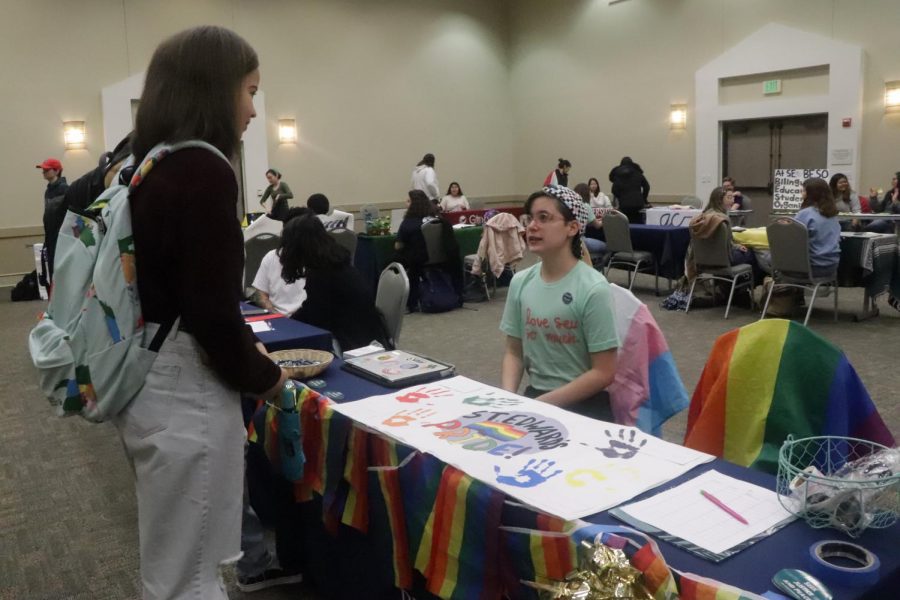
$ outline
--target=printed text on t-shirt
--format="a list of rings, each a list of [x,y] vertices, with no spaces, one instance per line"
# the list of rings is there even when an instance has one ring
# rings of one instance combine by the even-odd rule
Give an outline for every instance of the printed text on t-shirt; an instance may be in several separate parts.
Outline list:
[[[545,317],[538,317],[533,315],[530,308],[526,308],[526,339],[531,340],[536,339],[539,333],[539,330],[543,330],[542,334],[547,342],[562,344],[572,344],[577,343],[578,339],[575,333],[579,326],[578,320],[564,319],[556,316],[552,319]]]

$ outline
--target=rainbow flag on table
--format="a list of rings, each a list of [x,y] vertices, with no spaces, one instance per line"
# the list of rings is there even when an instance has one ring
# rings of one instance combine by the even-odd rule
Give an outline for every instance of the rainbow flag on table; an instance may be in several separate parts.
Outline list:
[[[399,465],[372,466],[368,468],[369,484],[369,505],[370,511],[369,526],[369,535],[377,541],[377,548],[391,548],[389,564],[382,567],[390,572],[393,586],[402,589],[410,589],[413,585],[413,570],[403,502],[401,490],[401,471],[415,458],[416,452],[409,452]],[[372,559],[384,562],[385,557],[379,556]]]
[[[790,433],[796,438],[815,436],[845,436],[866,439],[891,447],[895,442],[854,369],[840,349],[799,323],[777,319],[767,319],[725,333],[716,340],[692,399],[684,445],[725,459],[734,463],[773,473],[777,472],[779,448]]]
[[[442,473],[433,508],[425,524],[416,554],[415,567],[426,577],[426,590],[440,597],[453,600],[460,599],[499,598],[501,590],[499,571],[499,530],[503,499],[502,493],[450,466],[446,466]]]
[[[629,291],[614,284],[610,286],[615,305],[616,328],[620,343],[615,379],[608,387],[613,414],[617,423],[634,426],[649,434],[660,436],[662,424],[671,417],[689,406],[688,395],[662,332],[647,307]]]

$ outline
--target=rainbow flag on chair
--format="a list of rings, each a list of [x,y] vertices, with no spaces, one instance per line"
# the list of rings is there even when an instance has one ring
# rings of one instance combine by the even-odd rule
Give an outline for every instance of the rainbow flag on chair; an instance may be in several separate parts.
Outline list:
[[[646,305],[626,289],[613,284],[610,288],[614,299],[616,327],[620,344],[615,378],[608,388],[614,417],[617,423],[634,426],[649,434],[660,436],[662,424],[671,417],[689,406],[688,395],[664,336]]]
[[[840,349],[801,324],[781,319],[767,319],[725,333],[716,340],[691,402],[684,445],[725,459],[741,465],[772,473],[776,472],[780,447],[790,433],[796,438],[816,436],[846,436],[864,439],[892,447],[895,442],[854,369]]]

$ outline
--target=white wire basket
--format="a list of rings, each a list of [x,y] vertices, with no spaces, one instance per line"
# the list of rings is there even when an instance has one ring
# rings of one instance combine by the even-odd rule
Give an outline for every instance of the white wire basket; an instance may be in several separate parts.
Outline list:
[[[781,504],[793,514],[803,519],[814,528],[833,527],[857,538],[866,528],[885,528],[894,524],[900,514],[900,450],[892,449],[877,443],[855,438],[832,436],[813,437],[798,439],[789,436],[780,449],[777,479],[777,490]]]

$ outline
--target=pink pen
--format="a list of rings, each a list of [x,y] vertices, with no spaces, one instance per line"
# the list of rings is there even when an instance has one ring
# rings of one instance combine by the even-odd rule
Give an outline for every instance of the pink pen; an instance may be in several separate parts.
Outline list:
[[[700,493],[708,500],[717,506],[743,524],[748,525],[748,521],[738,513],[729,507],[716,497],[704,490],[700,490]]]

